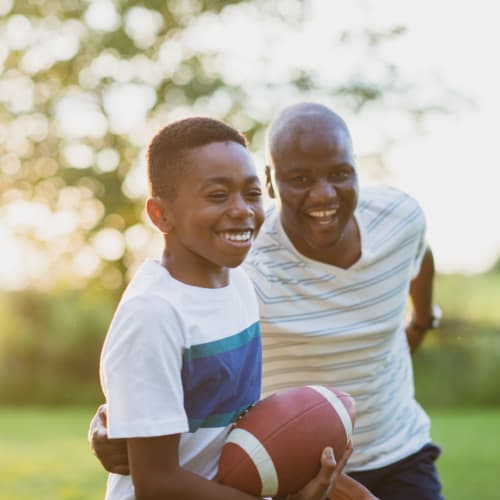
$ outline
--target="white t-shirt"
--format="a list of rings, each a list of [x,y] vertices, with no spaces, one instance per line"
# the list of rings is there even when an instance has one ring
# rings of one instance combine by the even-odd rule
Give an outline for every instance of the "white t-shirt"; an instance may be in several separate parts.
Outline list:
[[[271,208],[258,238],[245,262],[245,267],[255,285],[259,301],[263,347],[263,395],[288,387],[307,384],[333,385],[348,392],[355,398],[357,414],[353,439],[354,451],[346,470],[368,470],[388,465],[415,452],[430,440],[428,417],[415,400],[412,365],[404,327],[404,317],[410,281],[418,272],[425,249],[425,219],[417,202],[406,194],[388,187],[362,189],[355,215],[361,234],[362,257],[352,267],[343,269],[308,259],[296,250],[284,232],[276,208]]]
[[[176,280],[156,261],[148,260],[139,269],[124,293],[110,326],[101,354],[101,382],[108,407],[108,429],[110,438],[148,437],[181,433],[179,452],[180,466],[207,478],[215,477],[220,453],[231,424],[250,405],[259,399],[261,384],[261,343],[258,319],[258,307],[253,287],[246,273],[241,269],[231,269],[230,283],[227,287],[212,289],[190,286]],[[131,476],[109,474],[106,498],[112,500],[134,499],[134,494]]]

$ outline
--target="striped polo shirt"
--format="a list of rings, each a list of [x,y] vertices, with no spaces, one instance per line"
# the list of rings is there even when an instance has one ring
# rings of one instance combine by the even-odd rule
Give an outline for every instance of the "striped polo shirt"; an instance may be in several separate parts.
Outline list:
[[[361,235],[362,256],[350,269],[343,269],[306,258],[296,250],[284,232],[276,207],[269,208],[266,221],[245,265],[255,286],[259,303],[263,349],[263,395],[288,387],[309,384],[331,385],[349,392],[356,400],[357,415],[353,438],[354,452],[348,464],[347,470],[366,470],[381,467],[394,462],[420,449],[429,439],[429,419],[414,398],[412,364],[404,328],[410,280],[418,272],[425,249],[425,218],[417,202],[405,193],[389,187],[374,187],[361,190],[355,216]]]

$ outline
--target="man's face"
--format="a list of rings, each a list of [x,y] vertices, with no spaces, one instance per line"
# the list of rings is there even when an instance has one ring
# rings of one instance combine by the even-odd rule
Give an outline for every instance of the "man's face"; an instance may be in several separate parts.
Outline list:
[[[168,233],[167,247],[174,251],[177,262],[182,262],[198,273],[211,272],[219,267],[235,267],[243,261],[262,224],[264,217],[261,186],[255,167],[247,150],[242,146],[233,142],[216,142],[197,148],[190,152],[187,159],[189,163],[185,172],[179,182],[175,199],[166,203],[166,212],[170,227]]]
[[[273,157],[275,172],[275,182],[281,204],[281,220],[286,233],[294,245],[302,254],[311,258],[316,258],[319,252],[326,252],[346,243],[345,239],[351,238],[356,232],[353,214],[357,204],[358,186],[351,141],[348,133],[341,127],[325,124],[325,127],[312,127],[295,138],[283,141]]]

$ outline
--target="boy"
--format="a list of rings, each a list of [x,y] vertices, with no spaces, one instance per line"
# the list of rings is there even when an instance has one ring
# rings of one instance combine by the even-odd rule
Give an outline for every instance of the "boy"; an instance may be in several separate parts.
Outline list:
[[[150,195],[146,203],[148,216],[164,237],[165,247],[160,261],[147,260],[139,269],[124,293],[107,334],[101,358],[101,383],[107,400],[109,437],[126,438],[131,476],[109,474],[106,499],[216,499],[247,500],[253,497],[213,481],[223,443],[231,425],[243,411],[258,400],[261,387],[261,347],[257,304],[252,284],[240,266],[264,219],[259,180],[242,135],[219,121],[198,117],[174,122],[161,130],[149,144],[147,165]],[[320,474],[293,498],[313,500],[324,498],[327,489],[347,460],[347,452],[336,469],[331,449],[326,448],[322,456]]]

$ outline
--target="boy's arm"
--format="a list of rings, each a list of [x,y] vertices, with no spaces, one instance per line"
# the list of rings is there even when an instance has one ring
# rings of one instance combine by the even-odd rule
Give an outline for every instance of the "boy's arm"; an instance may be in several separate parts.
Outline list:
[[[169,452],[172,475],[165,479],[165,469],[158,468],[155,464],[150,470],[155,472],[155,476],[159,476],[160,483],[173,480],[178,485],[178,480],[187,480],[193,484],[200,484],[204,486],[210,482],[210,491],[215,483],[214,496],[203,497],[197,494],[197,498],[217,498],[221,499],[228,498],[236,499],[255,498],[239,492],[235,493],[234,489],[223,486],[181,469],[178,464],[178,436],[172,447],[172,441],[175,436],[167,436],[160,438],[108,439],[106,425],[106,406],[101,404],[91,422],[88,435],[90,444],[94,453],[107,471],[122,474],[129,474],[129,454],[134,453],[141,459],[142,453],[146,453],[150,460],[156,463],[153,455],[160,454],[160,459],[164,460],[165,447]],[[330,455],[325,449],[321,458],[321,468],[317,476],[310,481],[300,492],[290,496],[289,500],[324,500],[328,491],[334,489],[337,478],[341,477],[343,469],[353,449],[348,448],[345,455],[339,459],[338,464],[332,463]],[[141,472],[145,465],[138,462],[136,468],[138,476],[136,481],[143,481],[149,470]],[[344,498],[352,499],[373,498],[360,496],[358,489],[354,488],[351,495]],[[228,497],[220,496],[220,488],[227,492]],[[179,498],[190,498],[185,491],[180,494]],[[147,484],[143,487],[149,489],[152,484]],[[165,440],[163,447],[159,440]],[[176,478],[177,474],[181,475]]]
[[[137,500],[184,500],[188,498],[195,498],[199,500],[250,500],[256,498],[238,490],[204,478],[179,466],[178,459],[178,450],[180,434],[149,438],[135,438],[127,439],[129,462]],[[331,448],[325,448],[321,457],[321,467],[317,476],[306,485],[301,491],[289,496],[287,500],[322,500],[328,495],[328,491],[334,488],[337,477],[342,471],[352,451],[350,446],[337,465]]]
[[[201,500],[251,500],[255,498],[239,491],[206,479],[198,475],[188,471],[179,466],[178,457],[179,434],[147,438],[135,438],[127,439],[127,445],[130,469],[135,490],[135,496],[137,500],[183,500],[190,498]]]

